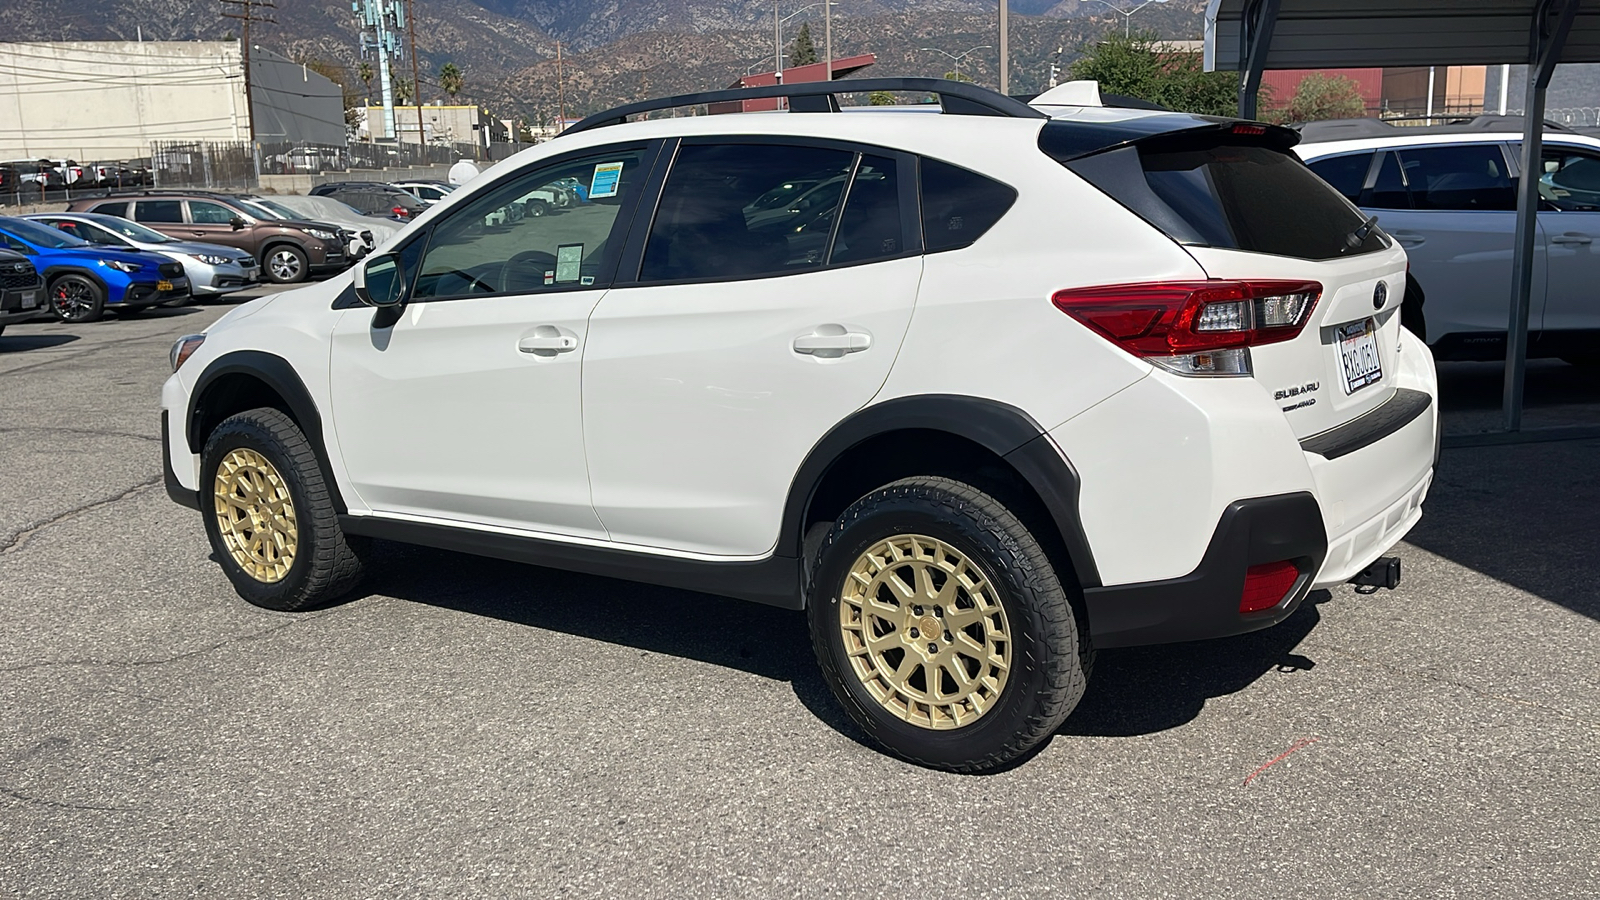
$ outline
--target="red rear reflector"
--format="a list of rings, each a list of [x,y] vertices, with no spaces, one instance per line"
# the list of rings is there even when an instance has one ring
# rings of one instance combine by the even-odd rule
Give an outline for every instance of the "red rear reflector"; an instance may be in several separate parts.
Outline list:
[[[1299,578],[1299,570],[1293,563],[1285,561],[1250,566],[1247,571],[1239,607],[1240,613],[1250,613],[1270,609],[1282,602]]]
[[[1142,357],[1167,356],[1275,343],[1296,338],[1306,324],[1323,288],[1319,283],[1294,281],[1212,281],[1142,283],[1070,289],[1057,292],[1051,298],[1055,306],[1131,353]]]
[[[1237,124],[1232,127],[1233,134],[1256,135],[1264,135],[1267,130],[1265,126],[1257,125]]]

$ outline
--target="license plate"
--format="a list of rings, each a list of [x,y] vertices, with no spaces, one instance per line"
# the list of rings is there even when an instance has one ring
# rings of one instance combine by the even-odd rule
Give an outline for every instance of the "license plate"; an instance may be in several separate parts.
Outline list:
[[[29,309],[38,307],[38,291],[30,291],[22,293],[21,306],[22,309]]]
[[[157,282],[157,290],[165,292],[173,290],[173,283],[169,280],[161,280]]]
[[[1338,350],[1346,394],[1352,394],[1358,390],[1379,382],[1382,377],[1375,322],[1371,318],[1339,327],[1336,334]]]

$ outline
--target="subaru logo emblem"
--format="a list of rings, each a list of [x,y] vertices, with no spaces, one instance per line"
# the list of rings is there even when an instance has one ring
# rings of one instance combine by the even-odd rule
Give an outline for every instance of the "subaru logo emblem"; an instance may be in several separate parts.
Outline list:
[[[1384,307],[1387,297],[1387,288],[1385,282],[1379,281],[1374,289],[1373,300],[1374,308],[1380,310]]]

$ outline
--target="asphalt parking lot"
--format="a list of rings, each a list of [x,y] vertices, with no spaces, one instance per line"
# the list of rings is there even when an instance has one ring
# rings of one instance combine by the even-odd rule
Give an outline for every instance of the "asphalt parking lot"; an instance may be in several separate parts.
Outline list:
[[[385,544],[363,596],[307,614],[274,614],[243,604],[211,561],[198,515],[170,503],[161,487],[156,403],[171,340],[220,316],[220,304],[85,325],[14,324],[0,340],[0,895],[28,897],[994,896],[1191,897],[1594,897],[1600,894],[1600,538],[1600,441],[1446,450],[1422,525],[1400,549],[1406,578],[1399,590],[1363,596],[1346,587],[1317,598],[1279,628],[1227,641],[1102,653],[1083,706],[1037,757],[1006,773],[971,779],[909,767],[863,746],[817,676],[800,615],[701,595]],[[1462,364],[1446,369],[1444,408],[1463,420],[1498,403],[1493,368]],[[1540,363],[1529,384],[1557,383],[1573,403],[1600,403],[1593,373]]]

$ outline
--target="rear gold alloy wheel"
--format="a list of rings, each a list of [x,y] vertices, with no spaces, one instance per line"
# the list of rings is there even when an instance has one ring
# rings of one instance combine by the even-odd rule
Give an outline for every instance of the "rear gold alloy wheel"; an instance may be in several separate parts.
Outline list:
[[[1011,670],[1012,642],[1006,615],[987,577],[961,551],[938,539],[921,535],[897,535],[879,541],[862,553],[850,568],[840,595],[840,625],[846,656],[864,687],[882,707],[912,725],[941,730],[967,726],[998,704]]]
[[[297,519],[288,486],[276,469],[261,453],[242,447],[231,450],[217,467],[214,483],[215,514],[222,542],[238,566],[258,582],[274,584],[286,576],[293,563],[298,541]]]

